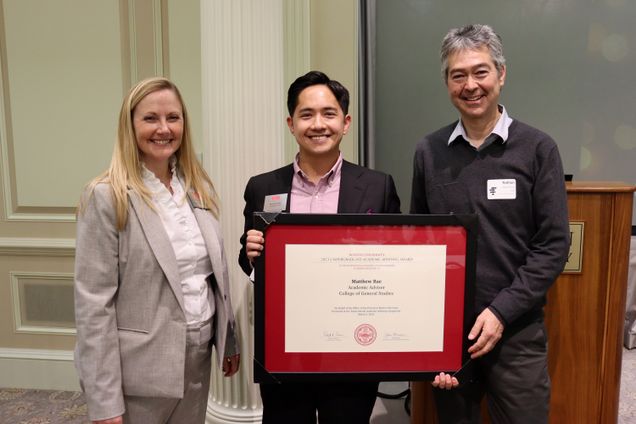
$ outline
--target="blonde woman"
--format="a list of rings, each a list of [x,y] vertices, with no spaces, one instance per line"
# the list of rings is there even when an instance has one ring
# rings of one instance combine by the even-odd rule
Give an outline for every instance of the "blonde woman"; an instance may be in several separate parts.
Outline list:
[[[81,199],[78,216],[75,276],[75,309],[77,332],[75,362],[88,405],[89,417],[93,423],[204,423],[211,368],[211,348],[215,346],[224,375],[231,376],[237,372],[240,360],[237,333],[230,298],[227,269],[218,219],[218,204],[212,182],[194,156],[186,109],[177,87],[166,78],[151,78],[142,81],[132,88],[124,100],[120,111],[117,140],[109,169],[89,183]]]

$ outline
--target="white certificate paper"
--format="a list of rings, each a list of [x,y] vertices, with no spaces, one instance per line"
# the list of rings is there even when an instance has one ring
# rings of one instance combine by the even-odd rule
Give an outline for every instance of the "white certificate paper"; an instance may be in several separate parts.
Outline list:
[[[325,245],[289,244],[285,247],[285,352],[376,352],[443,351],[443,339],[446,251],[446,245]]]

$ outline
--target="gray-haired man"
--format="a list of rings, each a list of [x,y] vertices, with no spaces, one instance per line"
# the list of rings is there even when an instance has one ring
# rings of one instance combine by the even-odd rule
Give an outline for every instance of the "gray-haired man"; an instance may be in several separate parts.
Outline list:
[[[501,40],[491,27],[484,25],[469,25],[447,32],[441,48],[442,72],[451,101],[460,113],[460,120],[425,137],[416,148],[410,213],[476,213],[479,217],[479,228],[475,306],[476,318],[468,338],[474,343],[468,350],[473,360],[471,378],[466,377],[459,388],[451,391],[434,389],[440,423],[480,423],[479,404],[485,393],[493,423],[548,423],[550,384],[547,365],[547,340],[543,317],[546,292],[562,270],[567,257],[569,238],[566,192],[561,161],[556,144],[548,135],[509,116],[498,100],[507,75]],[[434,387],[447,388],[434,382]]]

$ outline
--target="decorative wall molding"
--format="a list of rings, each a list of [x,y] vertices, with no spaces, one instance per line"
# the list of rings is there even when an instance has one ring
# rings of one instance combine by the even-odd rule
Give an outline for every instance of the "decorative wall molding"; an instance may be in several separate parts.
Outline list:
[[[164,48],[164,24],[165,4],[165,0],[153,0],[152,14],[153,20],[153,29],[155,65],[155,75],[164,75],[164,56],[166,52]]]
[[[41,40],[44,44],[53,42],[51,36],[59,31],[46,32],[51,28],[39,26],[28,19],[18,24],[9,25],[16,16],[8,16],[18,3],[14,0],[0,0],[0,178],[1,182],[3,218],[9,222],[39,222],[62,223],[75,222],[75,197],[67,198],[70,194],[59,187],[77,187],[77,179],[63,171],[52,175],[69,175],[63,182],[73,184],[60,184],[61,177],[57,177],[56,185],[48,190],[40,174],[45,171],[30,172],[30,165],[36,170],[43,170],[42,165],[29,164],[29,151],[19,154],[19,149],[15,146],[23,146],[25,141],[30,143],[28,149],[36,149],[41,137],[21,137],[19,133],[20,128],[29,128],[29,124],[23,122],[29,119],[20,105],[20,99],[41,94],[37,87],[24,93],[24,84],[16,85],[16,76],[24,73],[22,68],[13,69],[9,65],[9,52],[16,56],[15,52],[32,50],[33,46],[39,44],[32,42],[21,45],[26,38],[14,33],[16,28],[29,28],[30,24],[37,28],[41,28],[41,33],[35,32],[31,40]],[[56,82],[48,85],[63,87],[68,81],[85,82],[85,78],[93,73],[87,70],[83,75],[80,70],[75,79],[69,79],[70,72],[64,68],[64,64],[74,62],[67,57],[61,57],[49,62],[47,57],[40,59],[41,52],[36,52],[25,62],[35,69],[43,68],[42,77],[32,79],[41,85],[42,81],[52,80]],[[42,194],[57,189],[64,193],[64,200],[56,203],[48,198],[41,203],[33,202],[33,192],[39,193],[31,181],[24,181],[25,167],[33,179],[39,178],[39,185],[43,184]],[[42,142],[42,146],[52,145],[64,139],[63,131],[54,132]],[[51,160],[52,170],[59,170],[69,165],[60,161],[60,157],[56,155]],[[79,10],[77,14],[87,19],[105,19],[103,15],[96,14],[85,16],[86,10]],[[64,26],[77,25],[78,30],[82,29],[77,20],[71,19]],[[26,66],[24,61],[11,56],[12,64],[17,63]],[[62,8],[69,7],[70,2],[60,3],[58,10],[69,12]],[[46,15],[47,11],[34,10],[31,16]],[[70,153],[65,153],[64,158],[72,157],[73,144],[69,143]],[[17,195],[24,192],[28,193],[26,201]],[[69,90],[69,99],[78,93]],[[20,96],[12,95],[12,91],[18,90]],[[60,39],[57,45],[64,45],[64,39]],[[56,52],[49,52],[51,57],[57,57]],[[119,0],[119,6],[123,5],[126,0]],[[71,100],[61,99],[61,103]],[[41,157],[49,157],[46,152]],[[121,18],[126,13],[119,13]],[[53,16],[52,21],[58,20]],[[72,47],[69,51],[76,51]],[[51,77],[56,75],[62,78]],[[59,196],[52,199],[61,199]],[[97,29],[98,34],[103,33]],[[24,14],[19,18],[24,19]],[[121,64],[126,67],[126,63]]]
[[[125,18],[126,18],[127,28],[125,28],[126,34],[128,38],[127,47],[129,51],[129,58],[128,58],[130,66],[129,72],[130,76],[130,83],[131,85],[138,80],[137,61],[137,53],[136,32],[135,7],[135,0],[127,0]],[[120,2],[120,7],[124,7],[123,6]]]
[[[30,349],[7,348],[0,347],[0,359],[20,359],[33,360],[56,361],[73,362],[74,360],[73,351],[61,350]]]
[[[49,390],[63,390],[76,391],[80,390],[78,379],[74,366],[73,351],[57,350],[24,349],[8,348],[0,348],[0,375],[2,375],[2,385],[6,387]]]
[[[46,75],[63,75],[67,79],[61,79],[59,84],[69,84],[68,76],[76,69],[64,69],[65,63],[81,62],[80,53],[74,54],[75,49],[63,50],[67,56],[51,62],[46,62],[47,58],[39,59],[39,54],[28,60],[14,52],[30,51],[38,42],[23,42],[27,46],[22,49],[23,39],[36,40],[41,36],[43,43],[52,43],[58,32],[46,25],[37,26],[38,13],[25,12],[20,15],[24,25],[18,25],[7,19],[16,18],[11,13],[17,9],[24,12],[25,7],[17,8],[17,0],[0,0],[0,187],[5,220],[9,222],[31,222],[72,223],[76,221],[74,189],[62,187],[77,187],[78,197],[80,188],[77,181],[92,178],[93,174],[86,176],[87,172],[99,172],[103,166],[103,161],[98,161],[100,170],[90,166],[75,172],[62,172],[55,174],[56,186],[50,190],[37,191],[32,180],[43,181],[43,165],[33,165],[32,172],[28,159],[29,149],[37,150],[41,137],[30,131],[23,134],[29,126],[24,110],[24,92],[17,98],[10,91],[25,89],[24,78],[15,78],[23,73],[21,68],[32,62],[35,69],[41,61]],[[118,54],[121,61],[121,70],[111,68],[104,76],[111,86],[121,87],[124,95],[132,83],[149,76],[162,75],[167,64],[167,0],[120,0],[114,5],[109,5],[108,10],[118,9],[118,16],[111,16],[107,22],[110,40],[119,33]],[[90,26],[76,18],[73,12],[87,21],[103,19],[97,12],[91,13],[89,8],[76,11],[69,2],[61,2],[60,8],[67,7],[71,18],[65,26],[76,25],[78,31],[90,31]],[[26,38],[14,29],[32,24],[41,29],[41,33],[35,31],[32,38]],[[86,70],[78,68],[76,82],[86,83],[86,78],[94,72],[89,65]],[[108,90],[107,105],[122,97],[119,93]],[[61,39],[57,45],[63,45],[68,32],[59,31]],[[95,58],[87,57],[84,63],[97,67]],[[73,144],[78,142],[72,137],[69,144],[71,151],[69,159],[73,159]],[[103,154],[107,147],[102,147],[98,158],[107,158]],[[62,135],[54,134],[53,141],[59,142]],[[48,194],[57,189],[63,197]],[[35,90],[26,92],[30,97],[38,95]],[[85,33],[87,38],[104,32]],[[55,154],[52,160],[58,162],[62,159]],[[80,94],[69,90],[71,98]],[[63,100],[60,107],[70,107]],[[52,145],[49,139],[43,146]],[[110,46],[110,54],[117,51]],[[104,128],[95,131],[104,134]],[[104,120],[103,127],[110,127]],[[16,81],[22,81],[15,87]],[[116,63],[110,59],[109,64]]]
[[[146,77],[164,75],[164,39],[163,35],[165,22],[163,18],[165,6],[165,1],[157,0],[142,1],[138,0],[127,0],[127,11],[130,59],[130,76],[132,84]]]
[[[33,256],[63,256],[72,257],[75,253],[75,239],[42,238],[14,237],[0,237],[0,255]]]
[[[10,114],[10,103],[7,64],[6,33],[4,18],[4,6],[2,0],[0,0],[0,156],[1,160],[0,164],[1,168],[2,187],[3,193],[2,192],[3,204],[6,218],[9,220],[13,210],[12,199],[14,193],[11,186],[11,163],[9,160],[13,155],[9,141],[12,137],[12,132]]]
[[[32,334],[59,335],[67,336],[76,334],[76,330],[74,327],[49,325],[38,325],[30,324],[22,319],[23,306],[26,300],[21,298],[20,279],[36,279],[51,282],[51,286],[58,282],[58,285],[66,285],[72,287],[74,282],[74,273],[36,272],[18,272],[12,271],[9,273],[10,283],[9,281],[12,297],[12,308],[15,328],[14,329],[15,333]]]
[[[46,208],[47,211],[39,213],[32,211],[39,208],[23,208],[18,207],[13,210],[13,202],[7,203],[5,200],[5,209],[7,212],[7,221],[16,222],[48,222],[52,223],[63,222],[76,222],[76,217],[74,211],[73,213],[74,208],[60,208],[60,213],[50,212],[50,208]],[[11,187],[5,184],[5,195],[7,189],[11,191]],[[22,211],[26,209],[30,212]],[[7,176],[3,176],[4,179]]]
[[[34,326],[20,325],[15,331],[16,333],[23,334],[51,335],[75,336],[77,333],[75,328],[48,327],[42,326]]]

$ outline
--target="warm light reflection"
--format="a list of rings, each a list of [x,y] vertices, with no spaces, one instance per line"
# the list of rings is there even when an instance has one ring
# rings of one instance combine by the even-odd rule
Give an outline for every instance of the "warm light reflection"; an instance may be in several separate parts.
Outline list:
[[[592,162],[592,157],[591,153],[589,149],[583,146],[581,146],[580,155],[580,170],[584,171],[585,170],[586,170],[591,166]]]
[[[620,149],[625,150],[630,150],[636,148],[636,129],[629,125],[624,124],[617,127],[614,133],[614,142]]]
[[[618,62],[622,60],[627,56],[629,52],[629,48],[628,43],[626,39],[623,35],[619,34],[611,34],[604,39],[602,43],[601,52],[604,58],[611,62]]]

